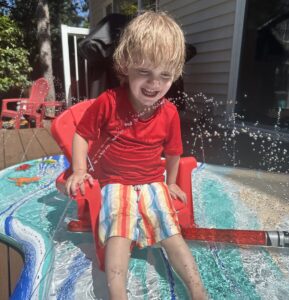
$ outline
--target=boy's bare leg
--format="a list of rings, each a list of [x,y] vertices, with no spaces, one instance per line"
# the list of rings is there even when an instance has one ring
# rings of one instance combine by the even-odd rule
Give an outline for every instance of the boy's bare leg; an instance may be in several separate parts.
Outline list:
[[[161,244],[165,249],[167,253],[169,259],[174,269],[180,276],[187,286],[190,292],[191,296],[193,300],[201,300],[208,299],[204,288],[194,259],[186,243],[181,235],[177,234],[162,241]]]
[[[106,246],[105,261],[105,270],[108,287],[109,293],[109,299],[112,300],[116,299],[119,300],[126,300],[127,298],[126,288],[127,280],[127,275],[128,267],[130,256],[130,250],[131,240],[121,237],[112,237],[108,239]]]

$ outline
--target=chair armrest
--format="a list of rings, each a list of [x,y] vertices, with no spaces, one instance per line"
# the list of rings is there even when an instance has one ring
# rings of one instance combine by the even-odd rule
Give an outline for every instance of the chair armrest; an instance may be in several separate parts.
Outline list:
[[[78,205],[78,211],[83,211],[83,207],[79,206],[83,206],[85,201],[87,201],[89,208],[91,223],[92,227],[92,231],[96,234],[95,230],[97,226],[98,217],[101,205],[101,191],[100,186],[97,179],[96,181],[94,178],[94,183],[92,187],[88,182],[89,181],[85,181],[85,194],[83,195],[81,194],[79,190],[78,190],[76,195],[72,197],[71,198],[77,201]],[[71,174],[71,170],[67,168],[67,170],[60,174],[56,180],[56,186],[59,192],[67,195],[65,186],[66,182],[66,181]]]
[[[9,99],[3,99],[2,102],[2,111],[5,110],[9,109],[7,108],[9,107],[7,107],[9,103],[16,103],[27,102],[30,100],[27,98],[13,98]]]
[[[191,174],[193,169],[197,167],[197,162],[195,158],[193,157],[182,157],[180,160],[178,174],[177,179],[177,183],[181,188],[183,190],[189,192],[188,188],[190,188],[190,192],[191,190]]]
[[[58,101],[45,101],[47,102],[43,102],[42,105],[42,106],[47,107],[62,107],[66,104],[64,102]]]
[[[197,166],[197,162],[195,158],[193,157],[182,157],[180,160],[178,173],[176,182],[179,187],[184,191],[187,197],[187,203],[185,206],[191,208],[192,200],[192,187],[191,178],[192,170]],[[181,209],[184,205],[181,201],[177,199],[174,203],[175,207],[177,211]]]
[[[194,215],[194,210],[192,190],[192,170],[197,167],[197,162],[195,158],[193,157],[183,157],[180,161],[179,170],[177,178],[177,183],[180,187],[186,194],[187,196],[187,200],[186,207],[183,211],[183,212],[184,213],[179,215],[179,219],[180,225],[182,229],[187,228],[193,226],[195,226]]]
[[[197,162],[195,158],[193,157],[181,157],[180,160],[178,173],[176,181],[176,184],[186,193],[187,197],[187,203],[182,202],[180,199],[175,199],[173,200],[173,204],[175,208],[178,212],[184,209],[189,209],[191,212],[192,208],[192,194],[191,175],[192,171],[196,166],[197,168]],[[165,167],[166,163],[164,158],[162,161],[163,166]]]
[[[56,115],[63,111],[63,110],[65,107],[65,103],[60,101],[46,101],[41,104],[41,109],[42,117],[44,118],[46,114],[46,109],[49,108],[56,108],[56,110],[58,113]],[[52,118],[54,118],[53,116]]]
[[[95,188],[95,187],[99,188],[99,185],[98,180],[94,179],[94,183],[92,187],[87,180],[84,183],[85,190],[85,194],[83,195],[81,194],[79,188],[76,192],[76,195],[74,196],[69,195],[69,197],[75,200],[81,199],[85,199],[89,202],[93,201],[94,203],[96,196],[98,195],[93,192]],[[69,169],[59,175],[56,180],[56,187],[59,192],[63,194],[67,195],[65,186],[66,182],[66,181],[71,174],[71,170]]]

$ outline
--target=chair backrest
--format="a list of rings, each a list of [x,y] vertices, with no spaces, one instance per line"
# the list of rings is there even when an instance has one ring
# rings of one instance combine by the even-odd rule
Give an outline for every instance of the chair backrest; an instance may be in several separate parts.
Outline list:
[[[57,117],[52,123],[51,127],[51,131],[52,135],[67,158],[71,163],[72,159],[72,142],[75,131],[77,125],[81,119],[85,111],[90,107],[94,100],[87,100],[76,104],[66,110]]]
[[[39,104],[43,103],[48,94],[49,88],[49,84],[46,78],[38,78],[33,84],[31,88],[30,96],[29,97],[29,101],[34,102],[39,102]]]

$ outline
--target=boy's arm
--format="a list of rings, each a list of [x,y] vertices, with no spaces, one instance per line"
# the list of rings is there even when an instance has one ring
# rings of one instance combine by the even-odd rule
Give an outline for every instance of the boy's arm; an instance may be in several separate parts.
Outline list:
[[[72,150],[72,168],[73,174],[67,179],[66,186],[66,190],[68,194],[75,196],[78,188],[80,189],[81,194],[84,194],[85,192],[84,184],[85,180],[88,180],[90,185],[93,185],[93,179],[91,175],[87,173],[87,160],[88,146],[88,142],[82,137],[78,134],[76,132],[73,139]]]
[[[168,186],[170,194],[174,199],[178,198],[184,202],[186,202],[187,198],[186,195],[180,188],[176,183],[177,176],[178,172],[180,157],[181,156],[178,156],[166,155],[166,167],[167,175],[166,182]]]
[[[73,172],[80,171],[88,172],[87,171],[87,160],[88,146],[88,142],[82,137],[79,134],[75,133],[73,138],[72,149],[72,168]]]

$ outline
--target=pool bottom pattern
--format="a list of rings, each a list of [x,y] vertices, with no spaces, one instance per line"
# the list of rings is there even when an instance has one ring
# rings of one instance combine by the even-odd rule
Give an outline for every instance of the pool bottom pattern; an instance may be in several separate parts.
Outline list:
[[[100,299],[108,299],[104,273],[97,267],[92,237],[90,233],[72,233],[65,230],[69,220],[76,217],[76,203],[65,196],[58,193],[55,187],[55,179],[69,165],[63,156],[53,156],[27,162],[10,167],[0,172],[0,231],[16,240],[25,254],[26,264],[11,299]],[[256,247],[242,247],[213,243],[198,243],[188,240],[188,244],[197,262],[205,286],[211,299],[289,299],[289,256],[288,249],[271,249]],[[262,219],[242,197],[244,186],[229,177],[237,170],[206,165],[203,165],[194,171],[192,177],[196,224],[202,227],[255,229],[263,228]],[[185,286],[173,270],[163,249],[157,247],[140,250],[135,248],[132,253],[129,267],[127,289],[129,299],[177,299],[184,300],[189,299]],[[12,178],[30,178],[39,176],[39,180],[19,185]],[[285,230],[287,217],[283,216],[276,225],[278,229]]]

